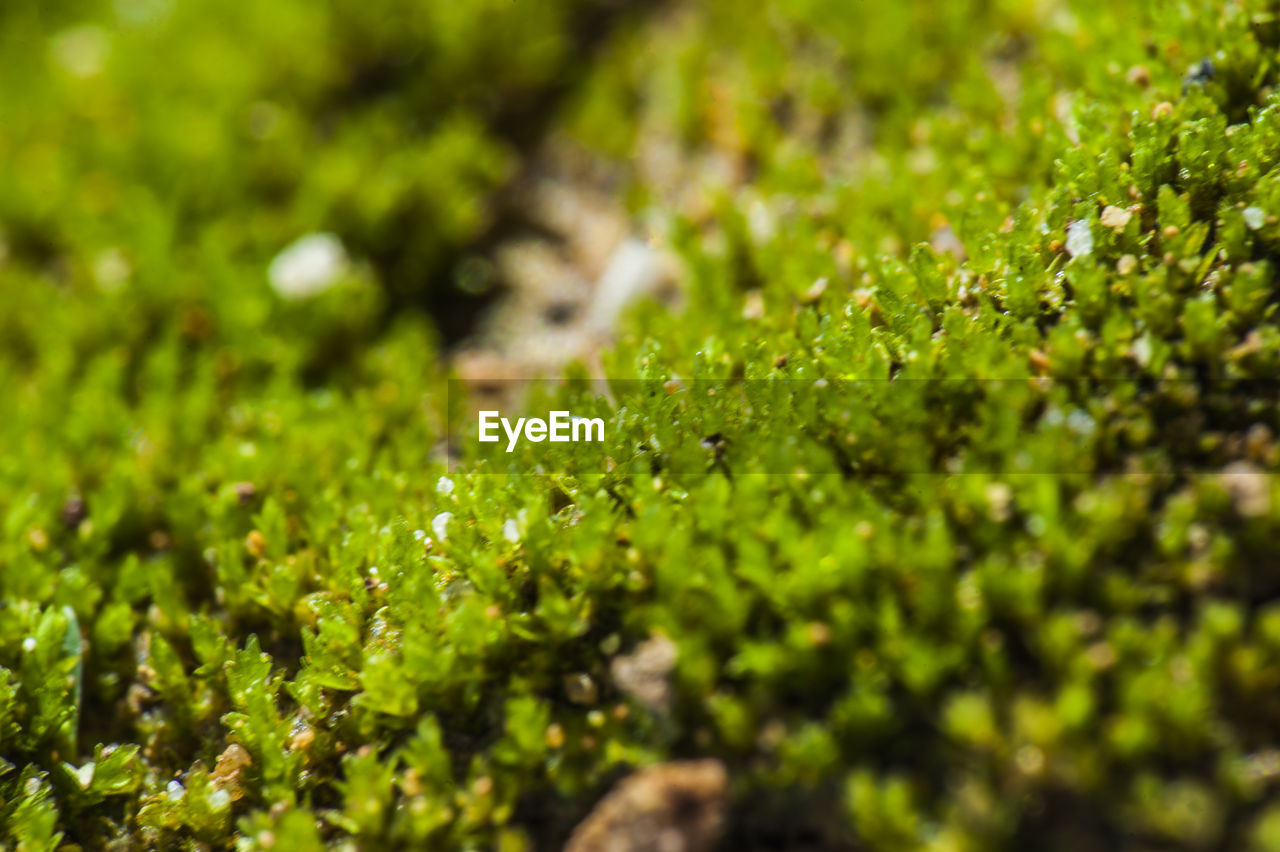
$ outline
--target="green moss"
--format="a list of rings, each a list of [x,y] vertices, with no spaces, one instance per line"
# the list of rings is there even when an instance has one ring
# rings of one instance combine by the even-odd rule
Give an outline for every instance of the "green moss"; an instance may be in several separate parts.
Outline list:
[[[733,776],[729,848],[812,843],[839,849],[1275,848],[1280,615],[1273,569],[1280,516],[1275,470],[1280,109],[1273,89],[1279,32],[1272,4],[945,3],[768,2],[752,15],[720,0],[630,17],[595,3],[330,4],[121,3],[15,4],[0,10],[0,65],[27,86],[0,104],[0,222],[6,246],[0,314],[0,844],[17,848],[521,848],[555,845],[626,768],[684,756],[717,756]],[[499,452],[445,470],[438,449],[449,418],[437,330],[421,307],[451,297],[451,264],[486,235],[504,187],[548,125],[600,156],[629,160],[655,133],[690,158],[719,155],[741,166],[739,180],[707,181],[691,202],[639,167],[622,191],[685,262],[688,305],[680,318],[640,305],[605,359],[608,374],[652,389],[670,380],[856,380],[876,430],[840,421],[794,385],[774,384],[766,417],[745,424],[718,400],[673,407],[618,384],[625,446],[697,446],[713,430],[732,437],[722,461],[706,473],[644,454],[645,475],[595,474],[586,455],[551,454],[541,477]],[[265,270],[284,245],[315,231],[335,231],[355,260],[329,291],[303,302],[277,296]],[[677,650],[662,701],[625,687],[617,661],[657,634]],[[746,475],[765,470],[823,469],[849,431],[868,442],[833,475]]]

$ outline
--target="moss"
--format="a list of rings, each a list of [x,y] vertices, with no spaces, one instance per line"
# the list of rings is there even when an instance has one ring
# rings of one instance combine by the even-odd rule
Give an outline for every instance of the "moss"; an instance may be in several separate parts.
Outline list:
[[[0,63],[24,91],[0,104],[0,222],[6,245],[0,309],[0,721],[0,844],[21,848],[524,848],[556,845],[628,768],[684,757],[718,758],[731,776],[728,846],[866,848],[1275,848],[1280,625],[1273,566],[1280,505],[1275,489],[1277,188],[1276,11],[1270,4],[948,3],[767,2],[753,15],[720,0],[640,14],[593,2],[315,5],[287,0],[230,12],[220,2],[15,4],[0,11]],[[685,265],[688,303],[680,318],[640,305],[604,359],[628,456],[611,475],[557,447],[538,477],[501,452],[463,458],[449,472],[438,450],[450,422],[443,356],[454,263],[484,244],[507,187],[549,127],[597,157],[636,161],[620,192]],[[315,298],[291,301],[270,288],[266,269],[283,247],[311,232],[335,232],[352,259]],[[674,409],[646,393],[674,379],[771,388],[763,418],[699,397]],[[842,421],[803,390],[816,378],[856,388],[875,428]],[[707,164],[692,185],[642,166],[650,143]],[[675,464],[652,447],[702,446],[713,432],[726,441],[707,471]],[[853,432],[867,444],[833,466],[831,449]]]

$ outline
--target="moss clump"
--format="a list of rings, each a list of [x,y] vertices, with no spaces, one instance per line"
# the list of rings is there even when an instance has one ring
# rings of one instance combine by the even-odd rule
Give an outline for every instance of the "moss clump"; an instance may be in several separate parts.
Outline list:
[[[0,845],[41,848],[519,848],[555,846],[626,769],[679,757],[719,758],[730,775],[729,847],[1280,849],[1275,690],[1280,678],[1275,467],[1280,113],[1273,87],[1280,31],[1272,4],[980,4],[768,2],[751,16],[720,0],[636,17],[595,3],[264,5],[230,15],[219,3],[128,3],[8,5],[0,14],[0,64],[30,85],[0,106],[5,285],[0,291],[0,626]],[[669,380],[861,380],[890,432],[957,475],[927,474],[885,452],[847,457],[842,476],[763,476],[749,451],[696,475],[649,458],[646,476],[576,473],[579,457],[551,458],[563,475],[530,477],[497,453],[447,470],[434,452],[449,420],[428,292],[449,292],[449,264],[483,238],[499,190],[529,154],[527,103],[544,104],[555,131],[602,157],[625,158],[661,144],[695,165],[693,185],[638,166],[623,188],[633,208],[686,262],[689,309],[678,319],[641,307],[605,361],[609,374],[659,386]],[[292,302],[273,293],[265,270],[282,247],[313,231],[334,231],[353,258],[324,294]],[[702,441],[720,413],[695,402],[674,417],[637,396],[623,402],[635,441]],[[807,468],[852,428],[785,396],[770,409],[771,428],[803,436],[787,453]],[[972,381],[964,403],[926,396],[941,378]]]

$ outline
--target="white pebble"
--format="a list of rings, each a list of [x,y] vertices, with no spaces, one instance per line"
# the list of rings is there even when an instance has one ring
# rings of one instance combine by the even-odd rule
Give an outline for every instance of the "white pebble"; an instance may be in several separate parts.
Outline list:
[[[28,653],[35,651],[37,645],[36,638],[29,636],[23,640],[22,645],[23,650]]]
[[[1266,215],[1265,211],[1258,207],[1254,206],[1248,206],[1242,212],[1243,218],[1246,225],[1252,230],[1259,230],[1265,223]]]
[[[504,522],[503,529],[503,537],[508,541],[514,543],[518,542],[520,538],[520,534],[518,526],[514,519],[508,519]]]
[[[231,795],[225,790],[220,788],[216,788],[209,791],[206,796],[207,801],[212,810],[217,811],[221,811],[227,809],[231,803]]]
[[[449,495],[453,493],[455,486],[452,480],[445,476],[441,476],[437,481],[436,488],[437,492],[442,495]]]
[[[453,514],[449,512],[442,512],[434,517],[431,522],[432,530],[437,540],[443,541],[447,540],[448,526],[453,518]]]
[[[1103,226],[1114,229],[1121,232],[1132,218],[1133,213],[1126,209],[1114,206],[1108,206],[1101,212],[1100,221]]]
[[[182,784],[176,780],[171,780],[166,787],[166,794],[169,800],[175,802],[181,801],[185,797],[186,791]]]
[[[1073,257],[1087,255],[1093,251],[1093,237],[1088,220],[1081,219],[1074,222],[1069,227],[1067,233],[1066,250]]]
[[[347,266],[347,256],[341,241],[332,233],[315,233],[300,238],[282,251],[272,260],[268,270],[268,275],[272,288],[283,298],[289,300],[304,300],[318,295],[329,289],[345,271]]]
[[[652,292],[662,283],[664,273],[660,254],[647,244],[630,237],[615,249],[597,283],[585,321],[585,326],[592,331],[605,332],[612,330],[623,310],[638,296]]]
[[[1144,335],[1133,343],[1130,350],[1133,356],[1141,366],[1147,367],[1150,363],[1152,352],[1151,343],[1148,337]]]

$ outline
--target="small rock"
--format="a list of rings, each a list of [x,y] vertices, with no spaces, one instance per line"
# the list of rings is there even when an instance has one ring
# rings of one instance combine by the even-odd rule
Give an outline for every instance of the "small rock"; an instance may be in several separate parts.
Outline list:
[[[268,269],[268,277],[272,287],[283,299],[294,301],[309,299],[330,289],[346,270],[348,262],[346,252],[340,240],[332,233],[316,233],[302,237],[280,252],[272,261]]]
[[[1250,463],[1242,461],[1227,465],[1220,475],[1220,481],[1231,498],[1238,513],[1243,517],[1260,517],[1269,513],[1271,508],[1270,482],[1272,478]]]
[[[992,520],[1001,523],[1008,520],[1011,514],[1010,508],[1013,500],[1013,492],[1008,484],[1000,482],[996,482],[986,485],[985,494],[989,507],[989,514]]]
[[[1266,464],[1273,465],[1275,454],[1275,443],[1271,431],[1265,424],[1255,423],[1246,431],[1245,442],[1246,450],[1250,457]]]
[[[225,790],[215,787],[207,792],[205,797],[207,803],[211,810],[218,812],[223,811],[229,808],[233,800],[232,796]]]
[[[567,852],[705,852],[714,848],[723,830],[728,775],[722,763],[712,759],[661,764],[633,773],[607,795],[575,830],[565,848]]]
[[[585,321],[585,326],[590,332],[605,333],[614,329],[623,310],[640,295],[656,292],[669,273],[662,254],[646,243],[634,238],[628,238],[615,250],[598,280]]]
[[[243,796],[242,782],[242,771],[253,763],[252,758],[247,750],[241,745],[237,743],[231,743],[219,756],[213,772],[210,777],[214,784],[219,790],[224,790],[232,801],[237,800]]]
[[[1265,211],[1258,207],[1254,206],[1248,206],[1241,212],[1246,226],[1255,231],[1261,229],[1265,223],[1266,217]]]
[[[1101,224],[1117,231],[1122,231],[1132,218],[1132,213],[1128,210],[1115,206],[1108,206],[1102,211],[1100,219]]]
[[[1073,257],[1087,255],[1093,251],[1093,237],[1088,220],[1077,220],[1070,225],[1067,231],[1066,250]]]
[[[1141,88],[1145,88],[1149,86],[1151,82],[1150,72],[1144,65],[1136,65],[1129,69],[1126,77],[1129,82]]]
[[[669,639],[659,634],[642,643],[630,654],[615,658],[611,665],[612,678],[620,691],[652,710],[663,711],[669,709],[671,698],[671,688],[669,677],[674,668],[678,655],[678,647]]]
[[[1130,348],[1130,354],[1140,366],[1147,367],[1150,363],[1152,353],[1152,349],[1150,339],[1144,335],[1133,342]]]
[[[813,304],[817,303],[825,292],[829,283],[827,277],[820,277],[814,283],[805,293],[803,299],[805,304]]]
[[[943,224],[932,231],[929,239],[929,243],[934,252],[939,255],[949,254],[959,261],[964,261],[967,257],[967,250],[955,232],[949,225]]]

